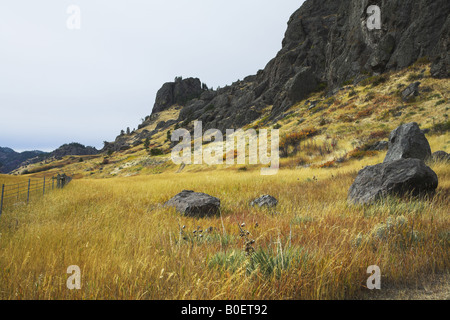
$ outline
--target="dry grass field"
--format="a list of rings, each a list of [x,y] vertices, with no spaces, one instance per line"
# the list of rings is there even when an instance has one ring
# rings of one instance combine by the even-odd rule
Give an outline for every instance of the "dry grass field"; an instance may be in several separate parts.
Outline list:
[[[376,205],[367,207],[348,206],[346,201],[347,191],[361,166],[382,162],[384,154],[351,162],[340,168],[281,169],[276,176],[261,176],[258,170],[225,170],[147,175],[123,178],[75,180],[64,189],[55,191],[30,205],[7,208],[0,219],[0,299],[343,299],[367,297],[370,293],[366,286],[368,265],[377,265],[382,269],[382,285],[400,288],[418,281],[428,275],[448,273],[450,230],[448,215],[449,210],[450,171],[447,164],[439,163],[430,164],[439,177],[439,187],[436,195],[429,199],[389,199]],[[183,189],[205,192],[221,199],[221,217],[196,220],[183,217],[170,208],[164,208],[160,205]],[[279,204],[275,212],[250,208],[248,202],[261,194],[271,194],[278,198]],[[82,272],[81,290],[67,290],[67,267],[78,264]],[[254,240],[254,253],[246,257],[238,225],[249,231],[248,239]],[[432,146],[440,143],[444,138],[430,139]],[[202,237],[195,236],[193,230],[202,230]]]

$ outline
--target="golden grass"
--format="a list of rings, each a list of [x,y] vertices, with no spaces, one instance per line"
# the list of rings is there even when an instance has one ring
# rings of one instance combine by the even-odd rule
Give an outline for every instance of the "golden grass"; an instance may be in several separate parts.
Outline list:
[[[367,267],[371,265],[381,266],[383,283],[398,285],[417,279],[426,274],[449,272],[449,224],[448,217],[450,181],[448,166],[438,163],[432,165],[441,180],[437,196],[430,200],[415,200],[393,201],[366,208],[348,206],[346,202],[347,191],[361,165],[378,163],[376,159],[351,162],[346,168],[282,170],[275,176],[260,176],[258,171],[243,172],[222,170],[209,172],[152,175],[124,178],[75,180],[64,189],[50,193],[45,199],[28,205],[8,208],[0,219],[0,299],[335,299],[356,298],[366,293]],[[244,257],[234,269],[214,262],[218,254],[239,256],[244,249],[237,225],[244,222],[251,233],[257,252],[264,252],[287,264],[289,251],[303,250],[301,263],[294,259],[289,268],[280,266],[272,273],[263,272],[264,266],[247,271],[249,259]],[[222,217],[197,220],[180,216],[172,209],[163,208],[160,204],[184,189],[205,192],[221,199]],[[354,246],[359,234],[368,235],[377,225],[396,215],[405,216],[419,235],[419,240],[399,246],[393,241],[369,242]],[[275,213],[249,208],[248,201],[263,194],[270,194],[278,198],[279,205]],[[82,289],[71,291],[66,288],[67,267],[78,264],[82,273]],[[215,230],[201,240],[189,235],[199,226],[204,230],[212,226]],[[179,226],[184,226],[187,240],[181,239]]]

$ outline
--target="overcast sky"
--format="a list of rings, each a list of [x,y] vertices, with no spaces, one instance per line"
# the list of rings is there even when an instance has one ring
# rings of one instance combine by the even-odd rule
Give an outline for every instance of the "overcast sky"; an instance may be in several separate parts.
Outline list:
[[[173,80],[176,76],[197,77],[210,87],[224,86],[264,68],[280,49],[289,16],[304,3],[298,0],[73,0],[10,0],[0,2],[0,146],[13,148],[17,151],[37,149],[50,152],[65,143],[77,142],[102,149],[104,141],[113,141],[121,129],[136,128],[143,118],[151,113],[156,93],[163,83]],[[77,5],[81,11],[80,29],[70,30],[67,26],[67,20],[74,15],[66,13],[69,5]],[[77,20],[70,20],[73,26]]]

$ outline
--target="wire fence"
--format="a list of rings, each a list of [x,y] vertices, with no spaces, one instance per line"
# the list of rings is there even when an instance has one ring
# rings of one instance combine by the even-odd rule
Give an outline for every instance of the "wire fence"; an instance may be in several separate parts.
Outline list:
[[[33,199],[44,196],[49,192],[56,189],[63,189],[73,178],[62,173],[49,178],[44,177],[43,179],[33,179],[15,184],[2,184],[0,192],[0,216],[4,208],[9,205],[13,205],[22,203],[25,204],[29,203]]]

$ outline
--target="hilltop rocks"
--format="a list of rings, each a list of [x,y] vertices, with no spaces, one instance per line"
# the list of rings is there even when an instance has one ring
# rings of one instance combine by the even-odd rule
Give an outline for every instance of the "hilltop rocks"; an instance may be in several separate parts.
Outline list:
[[[276,207],[278,203],[278,200],[272,196],[268,195],[264,195],[254,200],[249,204],[252,206],[264,207],[271,208]]]
[[[391,132],[389,139],[389,149],[384,160],[386,162],[402,159],[413,158],[424,160],[431,156],[431,148],[424,134],[420,129],[417,123],[414,122],[406,124],[400,126]]]
[[[180,104],[182,105],[191,100],[199,97],[203,93],[202,84],[198,78],[189,78],[185,79],[177,78],[176,77],[175,82],[171,82],[165,83],[157,93],[155,102],[152,113],[155,113],[163,111],[175,104]]]
[[[96,148],[88,146],[87,147],[79,143],[68,143],[70,144],[65,144],[61,146],[57,149],[52,152],[48,155],[48,158],[54,157],[55,158],[62,158],[69,155],[95,155],[99,153],[99,152]]]
[[[370,203],[388,195],[402,196],[407,194],[416,195],[432,192],[438,187],[438,178],[435,172],[428,167],[422,160],[416,159],[401,159],[366,167],[360,171],[352,186],[350,187],[348,195],[348,202],[355,204],[365,204]]]
[[[197,193],[193,191],[188,190],[184,190],[175,196],[164,204],[164,206],[175,207],[177,211],[186,216],[191,217],[200,218],[217,215],[220,213],[220,200],[204,193]]]

